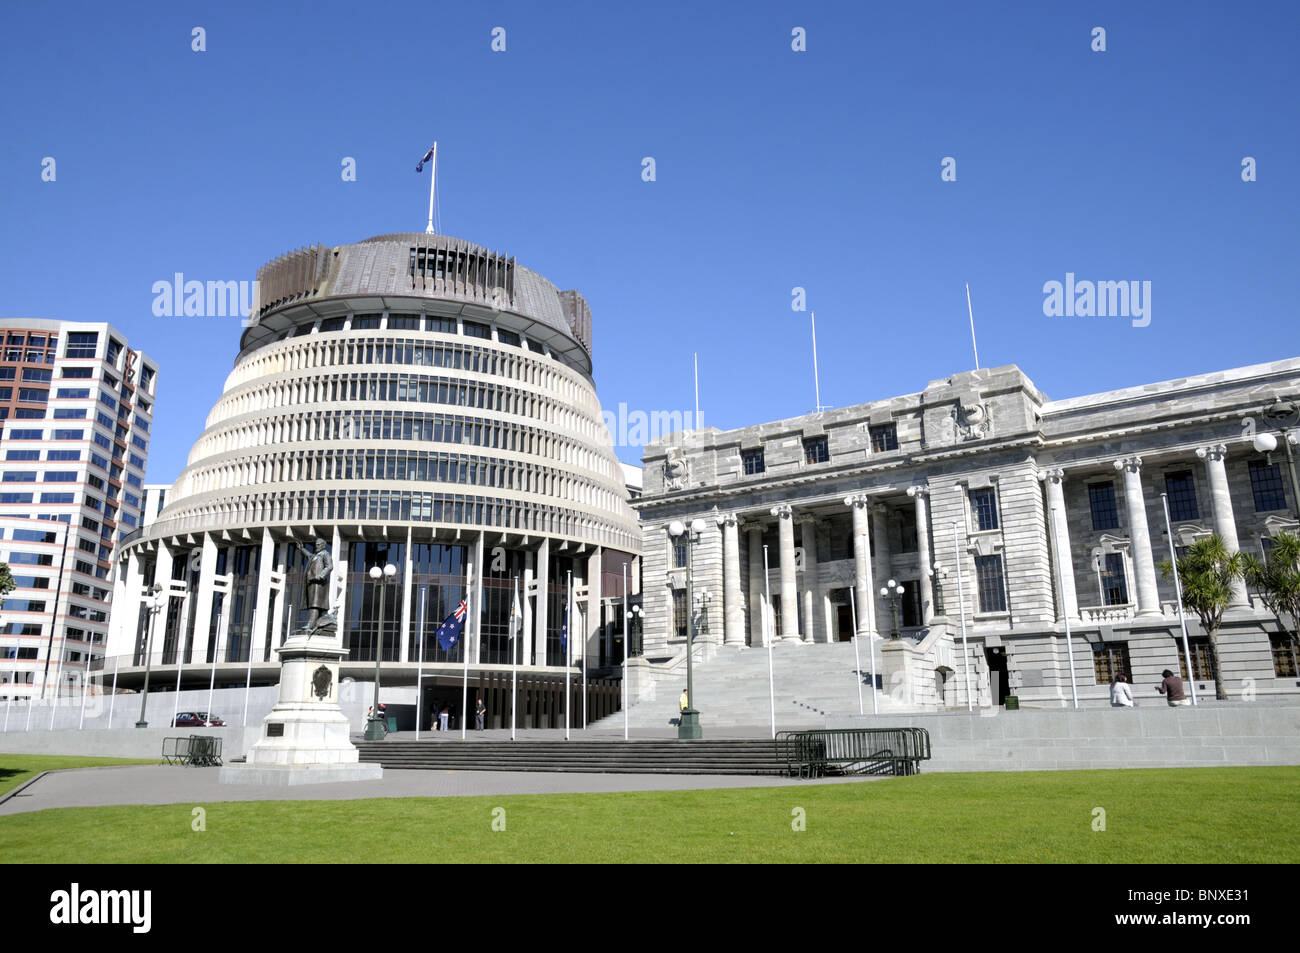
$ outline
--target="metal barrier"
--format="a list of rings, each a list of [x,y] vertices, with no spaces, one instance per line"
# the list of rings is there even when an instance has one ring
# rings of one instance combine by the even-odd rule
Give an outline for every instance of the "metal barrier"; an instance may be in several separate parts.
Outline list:
[[[830,729],[779,732],[776,739],[777,757],[786,763],[788,772],[803,778],[819,777],[831,772],[843,774],[874,774],[911,775],[920,773],[920,762],[931,758],[930,736],[924,728],[895,728],[891,729]]]
[[[160,763],[199,766],[222,766],[222,738],[213,736],[164,737]]]

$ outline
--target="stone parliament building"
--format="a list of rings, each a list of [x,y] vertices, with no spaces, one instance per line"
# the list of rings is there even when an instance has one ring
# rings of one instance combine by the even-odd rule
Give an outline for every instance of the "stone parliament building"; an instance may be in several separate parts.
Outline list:
[[[1276,535],[1300,529],[1283,440],[1296,441],[1300,359],[1286,360],[1053,402],[1015,365],[972,371],[932,381],[919,393],[728,431],[710,428],[671,435],[645,449],[644,495],[634,502],[642,529],[645,677],[675,693],[682,677],[687,619],[687,536],[669,536],[669,523],[702,519],[705,526],[691,552],[700,653],[725,666],[727,649],[764,646],[765,632],[778,642],[827,643],[851,639],[854,601],[860,630],[877,640],[876,685],[911,708],[967,707],[967,675],[974,705],[1000,704],[1011,693],[1027,706],[1062,707],[1072,703],[1065,623],[1069,619],[1080,704],[1105,704],[1112,673],[1123,670],[1144,690],[1166,668],[1180,670],[1212,699],[1214,690],[1208,641],[1194,614],[1187,619],[1192,659],[1184,657],[1173,581],[1162,578],[1158,565],[1170,556],[1162,494],[1167,496],[1175,547],[1217,532],[1231,548],[1263,555]],[[1254,595],[1239,585],[1217,637],[1229,696],[1300,695],[1295,645]],[[1271,456],[1255,451],[1251,437],[1271,429],[1280,443]],[[1048,520],[1053,521],[1063,569],[1059,584]],[[901,599],[880,596],[891,579],[903,586]],[[961,651],[964,615],[968,650]]]

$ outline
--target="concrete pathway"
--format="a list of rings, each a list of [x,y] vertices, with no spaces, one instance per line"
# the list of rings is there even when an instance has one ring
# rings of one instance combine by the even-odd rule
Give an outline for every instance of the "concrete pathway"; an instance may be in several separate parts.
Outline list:
[[[382,780],[285,787],[218,783],[218,768],[142,765],[52,771],[0,805],[0,816],[54,808],[123,805],[201,804],[236,801],[345,799],[617,792],[766,787],[800,787],[811,783],[792,778],[740,776],[601,774],[419,770],[386,770]],[[824,779],[816,783],[852,783],[877,779],[872,777]]]

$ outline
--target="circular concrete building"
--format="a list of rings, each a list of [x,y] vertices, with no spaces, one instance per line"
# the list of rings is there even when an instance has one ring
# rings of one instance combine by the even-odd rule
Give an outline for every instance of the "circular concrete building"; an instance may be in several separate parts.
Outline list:
[[[597,399],[592,373],[590,308],[578,291],[563,291],[507,256],[449,237],[416,233],[386,235],[339,247],[311,246],[277,258],[261,269],[236,362],[183,470],[153,522],[124,541],[118,552],[109,653],[131,657],[118,676],[127,687],[142,673],[150,615],[146,590],[153,582],[163,586],[153,638],[153,667],[166,685],[179,664],[205,685],[211,665],[242,686],[251,650],[254,683],[276,680],[275,646],[308,619],[305,567],[317,539],[324,540],[334,566],[329,590],[346,656],[343,677],[370,678],[380,644],[386,683],[413,685],[422,651],[425,671],[460,671],[462,643],[445,652],[433,634],[463,598],[470,600],[466,635],[476,676],[491,676],[511,667],[510,613],[518,580],[524,633],[516,658],[537,677],[564,673],[561,634],[568,581],[576,584],[574,661],[592,671],[620,662],[622,649],[605,617],[639,548],[639,531]],[[376,584],[368,570],[392,565],[394,572]]]

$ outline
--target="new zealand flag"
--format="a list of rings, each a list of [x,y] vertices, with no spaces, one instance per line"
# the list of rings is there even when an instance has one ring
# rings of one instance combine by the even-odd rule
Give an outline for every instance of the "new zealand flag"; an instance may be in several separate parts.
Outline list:
[[[452,650],[459,641],[461,636],[467,612],[467,602],[463,598],[453,612],[446,618],[437,631],[437,639],[440,646],[446,651]]]

